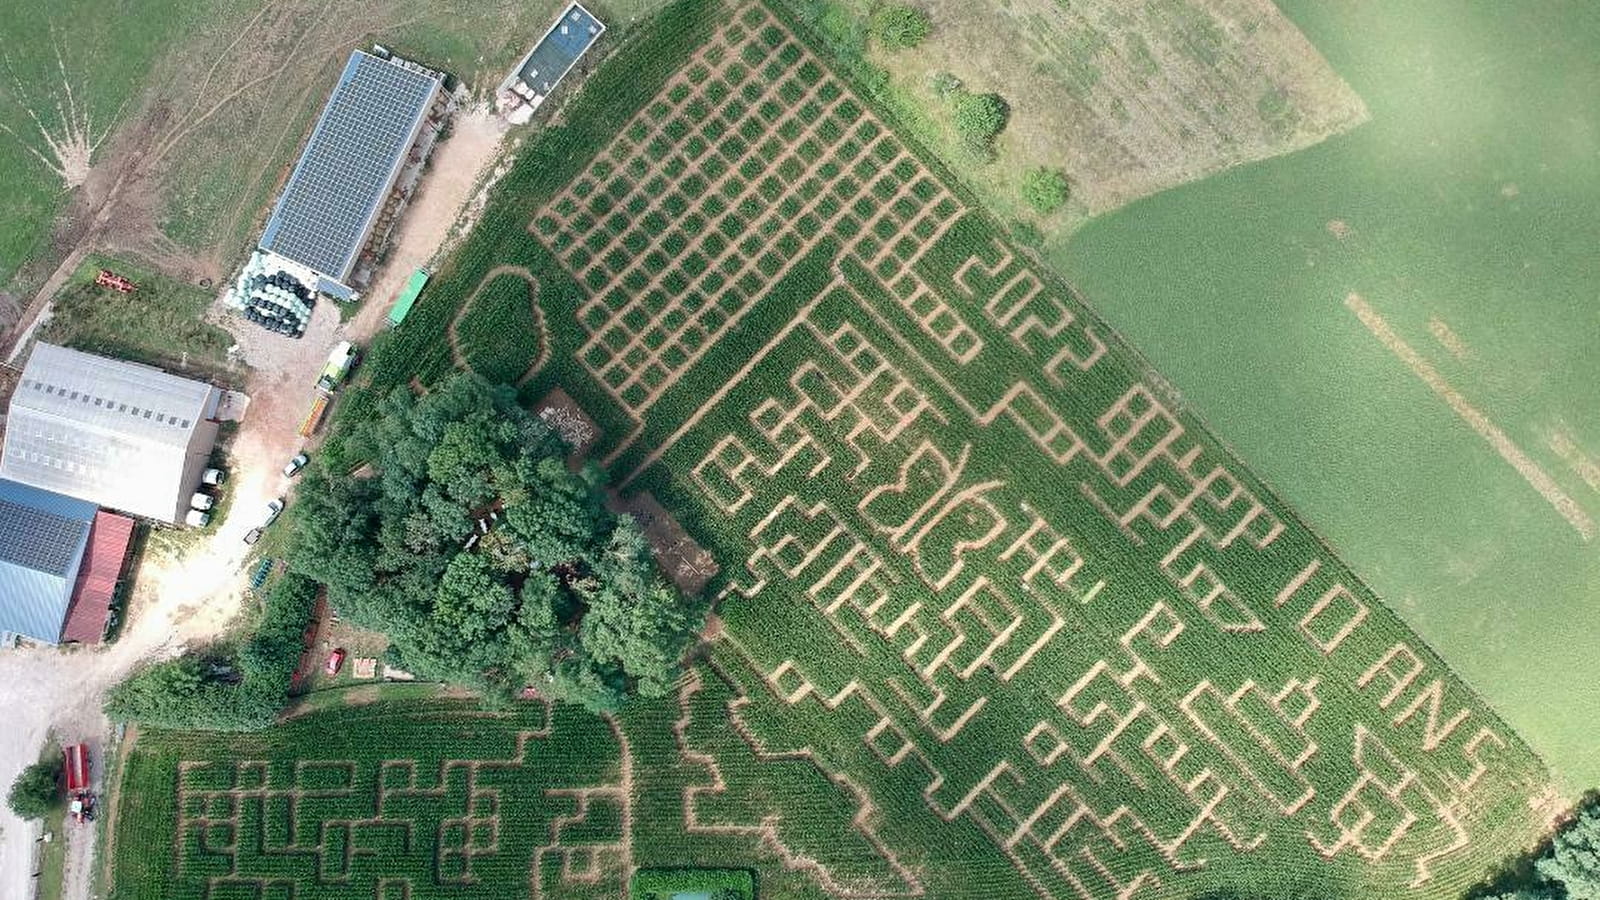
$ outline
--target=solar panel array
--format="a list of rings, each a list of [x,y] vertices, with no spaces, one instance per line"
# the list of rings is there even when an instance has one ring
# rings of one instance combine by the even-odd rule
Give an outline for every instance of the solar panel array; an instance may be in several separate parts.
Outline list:
[[[76,576],[96,512],[94,504],[0,478],[0,633],[16,633],[49,643],[57,643],[68,610]]]
[[[266,227],[260,247],[299,263],[335,281],[345,281],[394,178],[439,84],[436,79],[356,50],[347,65]]]
[[[89,523],[0,499],[0,559],[34,570],[60,576],[68,575],[78,560]]]
[[[567,8],[561,17],[533,50],[518,72],[518,77],[540,96],[547,95],[604,30],[604,25],[579,4],[575,3]]]

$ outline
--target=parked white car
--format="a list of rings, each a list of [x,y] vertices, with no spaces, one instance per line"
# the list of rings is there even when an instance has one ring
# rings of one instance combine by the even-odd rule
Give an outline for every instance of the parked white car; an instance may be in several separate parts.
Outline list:
[[[215,498],[203,492],[195,492],[191,498],[190,505],[192,510],[199,511],[204,511],[209,510],[215,505]]]
[[[207,468],[202,475],[202,484],[209,486],[219,486],[226,481],[227,472],[219,468]]]
[[[279,516],[285,507],[285,502],[283,498],[278,498],[270,501],[267,505],[267,514],[261,526],[263,528],[270,526]]]
[[[210,513],[205,511],[191,509],[186,513],[185,520],[185,524],[191,527],[204,527],[209,524],[210,518]]]

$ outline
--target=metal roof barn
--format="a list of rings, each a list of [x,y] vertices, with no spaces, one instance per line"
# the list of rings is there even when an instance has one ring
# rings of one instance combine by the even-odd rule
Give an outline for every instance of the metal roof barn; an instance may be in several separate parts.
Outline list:
[[[440,80],[419,68],[354,50],[264,230],[260,247],[310,269],[347,295],[349,275],[441,87]]]
[[[35,345],[10,404],[4,447],[0,452],[0,477],[135,515],[170,523],[180,522],[208,460],[219,427],[215,417],[223,393],[211,385],[171,375],[149,366],[106,358],[41,342]]]
[[[96,509],[92,504],[0,478],[0,633],[18,634],[43,643],[56,644],[61,635]]]
[[[100,641],[105,634],[110,606],[127,559],[135,524],[131,519],[102,510],[97,512],[91,525],[85,551],[79,565],[78,575],[61,634],[61,642],[93,643]]]

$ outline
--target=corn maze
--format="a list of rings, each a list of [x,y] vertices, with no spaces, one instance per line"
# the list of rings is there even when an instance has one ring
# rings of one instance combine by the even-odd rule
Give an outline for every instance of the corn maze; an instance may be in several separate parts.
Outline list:
[[[725,635],[715,658],[717,670],[750,672],[746,704],[767,708],[753,747],[845,743],[816,763],[856,787],[873,820],[928,835],[942,827],[977,831],[1031,893],[1044,897],[1178,896],[1230,869],[1336,870],[1382,895],[1455,891],[1481,872],[1480,850],[1523,835],[1544,774],[1527,749],[1293,517],[1145,376],[1144,365],[1059,282],[1016,251],[765,6],[744,4],[534,219],[531,228],[586,293],[575,314],[585,336],[577,362],[634,424],[607,461],[642,485],[672,473],[674,497],[697,508],[723,550]],[[959,882],[906,862],[917,850],[883,842],[881,879],[845,883],[815,854],[817,883],[837,896],[943,895]]]
[[[170,808],[123,810],[133,820],[117,832],[126,852],[118,857],[118,896],[229,898],[418,898],[447,896],[560,897],[618,894],[630,870],[626,738],[604,721],[590,717],[557,717],[538,702],[508,714],[487,715],[454,704],[423,704],[342,711],[287,723],[266,737],[242,739],[155,735],[132,760],[126,785],[153,800],[169,789]],[[165,831],[171,857],[158,851]]]
[[[381,384],[437,376],[441,343],[459,367],[503,370],[531,402],[559,387],[582,407],[583,444],[629,492],[651,490],[714,556],[721,624],[669,703],[635,704],[611,721],[536,704],[505,714],[394,705],[320,713],[269,732],[264,749],[147,737],[128,774],[144,796],[171,795],[119,825],[119,870],[134,873],[117,897],[621,897],[638,869],[745,866],[758,872],[762,898],[1188,898],[1219,890],[1261,897],[1455,897],[1505,851],[1531,839],[1549,779],[1537,757],[1376,596],[1186,411],[1161,379],[1058,280],[1008,243],[991,221],[816,55],[782,8],[686,3],[678,58],[656,78],[620,50],[567,114],[579,132],[545,135],[561,152],[531,150],[434,296],[373,359]],[[172,858],[123,862],[127,833],[168,834]],[[518,317],[539,334],[498,334]]]

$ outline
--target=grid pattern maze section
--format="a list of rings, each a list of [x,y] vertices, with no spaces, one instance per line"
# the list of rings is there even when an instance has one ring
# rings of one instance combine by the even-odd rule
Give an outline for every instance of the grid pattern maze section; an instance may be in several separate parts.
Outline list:
[[[577,315],[588,336],[580,351],[580,360],[626,410],[641,417],[791,266],[826,236],[833,236],[908,304],[931,293],[919,284],[910,266],[964,208],[873,115],[764,9],[754,5],[719,31],[696,65],[675,76],[593,161],[581,177],[534,218],[533,230],[558,256],[588,294]]]
[[[368,223],[388,192],[392,179],[439,84],[433,78],[358,51],[353,54],[308,143],[266,229],[261,246],[338,281],[344,281],[366,237]]]

